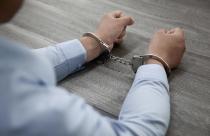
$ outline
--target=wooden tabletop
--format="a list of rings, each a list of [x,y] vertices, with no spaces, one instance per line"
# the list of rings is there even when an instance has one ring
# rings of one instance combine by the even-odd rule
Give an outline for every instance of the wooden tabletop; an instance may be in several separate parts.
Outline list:
[[[171,123],[167,136],[210,136],[210,0],[117,0],[30,0],[26,0],[22,9],[16,17],[9,23],[0,27],[0,35],[5,36],[22,43],[33,48],[37,48],[54,45],[54,44],[79,37],[85,32],[94,31],[98,22],[103,14],[106,12],[119,9],[124,11],[135,18],[135,24],[127,30],[128,32],[123,44],[117,47],[113,50],[113,54],[122,57],[129,59],[136,54],[144,54],[147,48],[150,39],[155,31],[161,28],[172,28],[178,26],[185,30],[187,49],[182,62],[179,68],[173,72],[169,79],[170,83],[171,101]],[[86,66],[86,69],[70,76],[59,84],[66,89],[83,97],[101,113],[117,119],[117,117],[124,99],[133,81],[134,75],[130,67],[114,62],[110,60],[104,64],[98,64],[92,63]]]

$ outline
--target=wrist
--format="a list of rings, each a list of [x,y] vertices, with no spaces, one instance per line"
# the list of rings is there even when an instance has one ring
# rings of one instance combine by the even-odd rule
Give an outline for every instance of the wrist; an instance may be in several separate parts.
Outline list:
[[[87,53],[87,59],[86,61],[88,62],[94,59],[100,55],[103,51],[100,47],[99,44],[94,38],[90,37],[81,37],[80,40],[85,49],[86,49]]]
[[[145,64],[157,64],[163,66],[163,64],[161,62],[151,58],[147,60],[146,59]]]
[[[112,45],[113,43],[111,39],[107,38],[106,34],[101,33],[98,31],[97,30],[94,34],[100,38],[102,40],[109,45]]]
[[[167,62],[160,57],[156,55],[152,54],[149,54],[145,56],[151,56],[146,60],[145,60],[144,64],[157,64],[162,66],[162,68],[163,66],[167,74],[167,76],[169,76],[171,71],[170,67]]]

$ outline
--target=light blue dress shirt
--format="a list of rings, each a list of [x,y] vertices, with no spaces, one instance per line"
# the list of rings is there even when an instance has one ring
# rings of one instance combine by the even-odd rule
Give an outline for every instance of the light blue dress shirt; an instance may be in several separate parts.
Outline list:
[[[170,115],[170,110],[169,87],[166,74],[162,66],[154,64],[146,65],[139,67],[132,86],[124,102],[118,119],[116,120],[110,119],[99,114],[80,97],[70,93],[64,89],[56,86],[56,81],[62,79],[66,76],[80,69],[85,62],[86,56],[86,51],[79,40],[68,41],[57,45],[30,51],[32,50],[27,49],[3,39],[0,39],[0,124],[0,135],[3,136],[161,136],[165,135],[168,127]]]

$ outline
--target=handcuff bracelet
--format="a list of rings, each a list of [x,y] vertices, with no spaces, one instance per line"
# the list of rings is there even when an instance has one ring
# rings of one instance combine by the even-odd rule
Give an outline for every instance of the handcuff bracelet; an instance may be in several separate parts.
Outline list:
[[[93,33],[91,32],[86,32],[88,33],[85,33],[84,32],[83,37],[90,37],[96,40],[99,44],[100,48],[104,51],[106,50],[110,52],[111,51],[110,46],[111,45],[109,45],[103,41],[103,40]]]
[[[117,57],[118,58],[120,59],[118,62],[125,64],[133,65],[132,66],[133,71],[135,74],[139,66],[144,65],[144,62],[149,59],[153,59],[156,60],[162,64],[166,72],[167,76],[169,76],[171,72],[171,70],[167,62],[163,59],[157,55],[153,54],[139,55],[134,55],[132,59],[132,61],[126,60],[126,59],[111,55],[110,56],[111,48],[110,50],[110,45],[109,45],[103,41],[103,40],[93,33],[89,32],[85,33],[83,35],[85,38],[85,36],[90,37],[94,39],[98,42],[101,49],[104,50],[104,51],[100,57],[102,61],[106,60],[110,58],[115,58],[115,61]],[[127,63],[123,63],[122,60],[125,60],[126,62]],[[129,62],[131,63],[128,63]]]

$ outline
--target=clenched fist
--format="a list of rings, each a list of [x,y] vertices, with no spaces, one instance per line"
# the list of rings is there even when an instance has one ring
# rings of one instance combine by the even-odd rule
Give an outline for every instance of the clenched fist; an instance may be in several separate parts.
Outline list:
[[[96,31],[96,35],[97,35],[105,42],[113,47],[113,44],[116,43],[121,42],[126,33],[126,27],[133,24],[134,22],[134,20],[129,16],[124,15],[122,12],[123,11],[115,11],[108,13],[103,16]]]
[[[133,24],[134,23],[134,19],[133,21],[132,17],[126,15],[121,11],[115,11],[108,13],[103,16],[94,34],[101,39],[110,46],[109,49],[112,50],[114,43],[120,43],[123,39],[126,33],[126,27]],[[86,61],[88,62],[92,60],[98,56],[103,52],[98,45],[99,43],[95,41],[95,39],[88,37],[83,37],[80,39],[87,52],[87,59]]]
[[[172,69],[177,67],[180,63],[184,52],[185,50],[185,42],[184,33],[182,29],[178,28],[173,28],[175,29],[168,30],[162,29],[155,33],[150,43],[148,53],[150,54],[154,54],[159,56],[168,63],[170,68]],[[151,59],[146,63],[160,63],[156,61]]]

